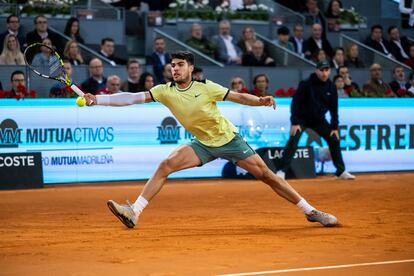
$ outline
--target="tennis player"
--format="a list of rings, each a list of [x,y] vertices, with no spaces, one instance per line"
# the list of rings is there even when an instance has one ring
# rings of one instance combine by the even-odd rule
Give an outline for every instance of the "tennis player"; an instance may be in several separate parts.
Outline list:
[[[142,192],[133,204],[119,204],[112,200],[107,201],[108,207],[123,224],[130,228],[136,226],[139,217],[143,210],[163,186],[168,176],[172,173],[185,169],[203,165],[219,157],[230,160],[268,185],[280,196],[294,204],[303,211],[308,221],[320,223],[324,226],[334,226],[338,223],[335,216],[315,209],[284,180],[277,176],[269,169],[261,158],[243,139],[237,132],[236,127],[221,114],[217,106],[218,101],[228,101],[251,106],[270,106],[275,109],[276,105],[273,96],[257,97],[249,94],[233,92],[224,87],[209,80],[201,81],[192,81],[192,73],[194,69],[194,58],[193,53],[182,51],[171,54],[171,61],[173,81],[158,85],[145,92],[135,93],[121,93],[109,95],[99,95],[95,96],[89,93],[85,95],[88,105],[121,106],[151,102],[159,102],[168,107],[184,128],[196,137],[192,141],[175,149],[166,159],[161,162],[155,172],[145,185]]]

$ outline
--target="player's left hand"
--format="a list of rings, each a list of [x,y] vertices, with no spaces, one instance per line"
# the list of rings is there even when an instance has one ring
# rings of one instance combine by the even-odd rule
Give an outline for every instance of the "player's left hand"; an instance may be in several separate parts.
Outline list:
[[[259,103],[260,101],[261,105],[266,106],[272,106],[274,110],[275,108],[276,110],[276,103],[273,97],[271,96],[264,96],[259,98]]]
[[[330,136],[331,136],[335,135],[338,140],[339,140],[339,131],[337,130],[333,130],[330,132]]]

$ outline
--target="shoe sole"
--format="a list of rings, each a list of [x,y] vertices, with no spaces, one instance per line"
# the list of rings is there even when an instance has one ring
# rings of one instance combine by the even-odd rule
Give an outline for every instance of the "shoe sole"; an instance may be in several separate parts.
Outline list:
[[[308,221],[314,223],[314,222],[318,222],[319,223],[323,225],[321,226],[328,227],[334,227],[338,225],[338,222],[325,224],[321,223],[320,221],[307,219]]]
[[[119,214],[116,210],[116,209],[114,205],[110,200],[109,202],[108,200],[107,205],[110,210],[123,224],[129,228],[134,228],[135,225],[127,218],[121,214]]]

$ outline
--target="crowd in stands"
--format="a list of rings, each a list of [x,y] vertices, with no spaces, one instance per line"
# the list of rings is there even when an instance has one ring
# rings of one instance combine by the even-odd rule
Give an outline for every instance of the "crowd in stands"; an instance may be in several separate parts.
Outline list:
[[[302,13],[306,18],[305,25],[297,24],[291,29],[285,26],[280,26],[272,38],[267,41],[263,41],[257,38],[255,29],[251,26],[245,26],[240,34],[235,35],[232,31],[231,21],[225,19],[218,22],[216,34],[211,37],[205,36],[202,23],[194,23],[184,42],[199,52],[228,66],[269,67],[280,66],[281,62],[278,58],[270,53],[269,47],[276,45],[300,57],[315,62],[326,61],[330,62],[334,82],[340,97],[414,97],[413,73],[407,80],[403,66],[396,66],[393,71],[393,81],[388,84],[382,80],[382,68],[380,64],[365,64],[360,57],[358,44],[352,43],[342,47],[333,48],[331,43],[327,38],[327,30],[335,29],[343,4],[338,0],[332,0],[323,8],[317,0],[306,0],[304,1],[288,1],[284,4]],[[26,46],[36,42],[55,48],[65,60],[65,69],[70,77],[78,65],[88,65],[90,77],[81,83],[81,87],[84,91],[94,94],[110,94],[122,91],[135,92],[148,90],[155,85],[172,81],[171,60],[166,41],[161,37],[156,37],[153,42],[153,52],[146,56],[146,64],[152,67],[152,72],[143,72],[143,67],[137,59],[124,60],[115,54],[115,41],[110,37],[102,37],[99,53],[101,57],[84,57],[79,46],[85,42],[79,31],[81,27],[78,19],[70,17],[63,32],[70,40],[65,40],[48,28],[48,22],[46,16],[38,15],[33,19],[34,29],[25,35],[21,33],[19,17],[11,15],[6,18],[7,31],[0,35],[0,64],[13,65],[21,65],[25,64],[22,52]],[[386,40],[382,25],[373,25],[369,36],[363,43],[373,49],[414,69],[414,47],[406,36],[401,36],[397,26],[389,26]],[[259,96],[267,95],[282,96],[291,96],[296,89],[292,87],[286,91],[269,87],[269,77],[265,73],[254,76],[252,84],[248,84],[239,76],[234,76],[230,82],[231,89],[243,93],[249,93]],[[1,90],[0,97],[35,97],[37,93],[21,88],[26,86],[20,82],[16,87],[13,78],[21,79],[20,70],[12,73],[10,91]],[[370,78],[362,86],[353,82],[348,69],[363,68],[370,71]],[[127,80],[115,75],[106,77],[102,58],[115,66],[125,66]],[[49,63],[50,53],[45,47],[41,52],[28,58],[34,66],[44,66]],[[50,90],[50,97],[70,97],[74,96],[67,87],[61,84],[54,84]],[[205,77],[202,68],[195,68],[194,79],[200,80]],[[239,0],[241,5],[252,4],[252,0]],[[305,29],[310,29],[310,36],[305,38]],[[128,4],[126,0],[121,5]]]

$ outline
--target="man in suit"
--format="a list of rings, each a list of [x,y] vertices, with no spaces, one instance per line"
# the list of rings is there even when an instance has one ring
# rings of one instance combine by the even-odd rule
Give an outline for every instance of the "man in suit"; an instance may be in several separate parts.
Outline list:
[[[383,27],[380,25],[375,25],[371,27],[371,33],[367,40],[365,44],[379,52],[380,52],[387,56],[391,58],[393,58],[388,41],[384,40],[383,37]]]
[[[322,28],[321,24],[317,23],[316,23],[312,25],[312,36],[305,41],[305,57],[309,59],[320,49],[323,49],[328,57],[331,58],[333,52],[332,47],[328,40],[322,37]]]
[[[394,93],[398,96],[400,97],[406,93],[406,91],[412,86],[406,81],[405,76],[405,72],[403,67],[401,66],[396,66],[393,70],[393,76],[394,80],[389,83],[389,85]]]
[[[301,56],[302,57],[304,57],[304,29],[303,25],[299,24],[296,24],[294,27],[293,32],[293,36],[289,38],[289,41],[293,44],[295,52]]]
[[[400,37],[400,33],[398,28],[395,26],[391,26],[388,28],[388,32],[390,43],[390,49],[393,56],[399,61],[403,63],[409,59],[409,53],[410,43],[406,36]]]
[[[110,60],[111,60],[111,63],[113,66],[118,65],[125,65],[126,63],[126,61],[124,59],[116,57],[114,53],[115,51],[115,44],[114,39],[110,38],[111,37],[106,37],[101,40],[101,49],[100,53],[105,57]]]
[[[11,34],[15,35],[19,41],[20,47],[23,50],[26,46],[26,39],[22,32],[20,30],[20,22],[19,17],[13,14],[7,17],[6,21],[7,25],[7,29],[4,33],[0,34],[0,53],[2,52],[3,48],[4,38],[5,40],[6,35]]]
[[[147,64],[152,65],[153,69],[153,72],[156,78],[158,83],[161,83],[163,80],[163,73],[165,64],[170,63],[171,59],[170,54],[165,51],[166,45],[166,44],[163,38],[158,37],[154,39],[154,51],[151,55],[147,56],[146,61]]]
[[[326,29],[327,23],[326,25],[326,20],[320,9],[318,5],[318,1],[316,0],[306,0],[306,1],[305,7],[302,13],[305,17],[305,21],[307,25],[312,25],[316,23],[319,23],[322,27],[322,32],[321,34],[324,39],[326,39]]]
[[[219,35],[215,35],[213,38],[213,42],[215,43],[216,47],[216,57],[219,61],[229,65],[240,65],[242,62],[242,53],[241,49],[237,46],[235,41],[230,34],[231,30],[231,26],[229,20],[222,20],[219,24]]]

